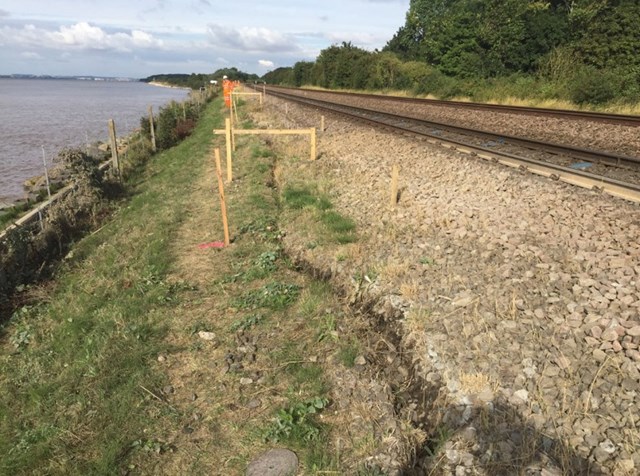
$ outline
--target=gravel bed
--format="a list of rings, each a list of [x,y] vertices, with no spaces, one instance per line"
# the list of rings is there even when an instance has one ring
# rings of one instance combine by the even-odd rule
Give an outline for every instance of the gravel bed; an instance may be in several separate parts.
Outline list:
[[[584,120],[572,120],[539,116],[528,116],[519,114],[472,109],[467,110],[444,106],[388,101],[390,100],[378,101],[372,98],[359,98],[354,96],[336,95],[325,92],[306,90],[300,93],[305,96],[328,100],[356,106],[374,108],[392,113],[409,115],[413,117],[510,135],[570,145],[590,149],[607,151],[640,158],[640,131],[638,127],[598,123]]]
[[[415,379],[431,397],[421,400],[413,421],[432,435],[432,446],[414,461],[415,474],[538,474],[639,474],[640,462],[640,208],[633,204],[454,153],[414,139],[382,132],[328,115],[326,132],[319,137],[320,160],[303,167],[307,179],[329,182],[337,209],[358,222],[359,241],[337,256],[322,247],[309,247],[299,230],[287,230],[285,245],[294,256],[321,269],[359,296],[374,302],[398,334],[403,348],[411,357]],[[265,110],[271,126],[304,127],[319,125],[320,112],[270,98]],[[390,169],[394,160],[400,166],[400,200],[394,209],[389,206]]]

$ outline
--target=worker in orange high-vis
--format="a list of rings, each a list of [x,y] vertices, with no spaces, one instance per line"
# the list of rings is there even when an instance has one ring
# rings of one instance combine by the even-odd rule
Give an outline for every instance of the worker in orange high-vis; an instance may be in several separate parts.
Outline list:
[[[233,83],[228,79],[226,75],[224,75],[223,78],[223,93],[225,105],[227,108],[231,108],[231,95],[233,88]]]

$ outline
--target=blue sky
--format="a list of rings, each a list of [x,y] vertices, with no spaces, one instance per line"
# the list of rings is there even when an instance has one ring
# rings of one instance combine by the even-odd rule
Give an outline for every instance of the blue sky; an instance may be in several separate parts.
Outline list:
[[[346,41],[370,50],[382,47],[403,24],[410,0],[326,0],[310,2],[298,2],[287,0],[226,0],[3,0],[0,4],[0,74],[98,75],[124,77],[143,77],[160,73],[207,73],[223,67],[235,66],[244,71],[261,75],[279,66],[290,66],[301,60],[313,60],[323,48]]]

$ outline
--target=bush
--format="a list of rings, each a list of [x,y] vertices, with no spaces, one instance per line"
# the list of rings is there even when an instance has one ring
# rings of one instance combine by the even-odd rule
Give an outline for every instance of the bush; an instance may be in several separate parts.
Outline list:
[[[612,73],[599,70],[593,67],[582,67],[576,74],[570,86],[569,94],[571,100],[577,104],[584,105],[584,104],[601,105],[615,98],[618,92],[618,88],[616,79]]]
[[[200,105],[190,101],[179,103],[173,101],[166,106],[161,108],[155,119],[156,145],[159,151],[172,147],[191,134],[200,116]],[[144,118],[139,121],[145,136],[150,138],[151,133],[149,129],[148,120],[145,127]]]

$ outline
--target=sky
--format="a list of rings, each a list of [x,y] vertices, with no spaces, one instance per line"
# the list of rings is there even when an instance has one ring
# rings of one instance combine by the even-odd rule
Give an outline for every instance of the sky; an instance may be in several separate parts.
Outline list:
[[[0,5],[0,74],[84,75],[141,78],[160,73],[210,73],[221,68],[234,66],[243,71],[260,75],[281,66],[291,66],[298,61],[313,61],[322,49],[345,41],[368,50],[381,49],[404,23],[410,0],[325,0],[309,2],[279,0],[1,0]]]

